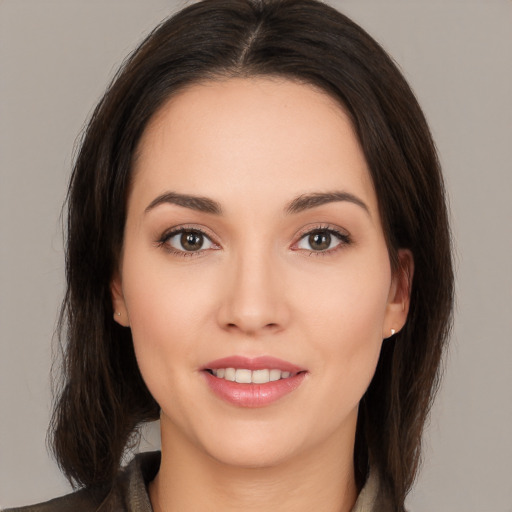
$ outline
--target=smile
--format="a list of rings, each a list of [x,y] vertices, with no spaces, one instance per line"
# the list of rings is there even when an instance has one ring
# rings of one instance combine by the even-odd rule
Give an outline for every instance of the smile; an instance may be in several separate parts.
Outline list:
[[[249,384],[251,383],[256,384],[264,384],[289,378],[295,375],[291,372],[278,369],[264,369],[254,370],[230,368],[217,368],[219,369],[208,370],[217,378],[233,382]]]
[[[303,383],[308,372],[307,370],[289,362],[269,356],[250,358],[239,356],[232,356],[211,362],[201,368],[208,387],[213,394],[225,402],[238,407],[259,408],[267,406],[282,399],[291,394]]]

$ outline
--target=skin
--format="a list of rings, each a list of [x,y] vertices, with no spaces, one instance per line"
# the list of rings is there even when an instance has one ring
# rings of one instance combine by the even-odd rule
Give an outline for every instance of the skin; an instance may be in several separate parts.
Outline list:
[[[118,272],[111,283],[116,322],[131,328],[139,367],[147,386],[161,407],[162,465],[156,478],[149,486],[153,507],[157,511],[236,510],[350,511],[357,497],[352,460],[358,405],[374,374],[383,340],[406,323],[413,256],[405,249],[398,252],[404,272],[392,272],[378,210],[377,199],[362,150],[349,119],[337,102],[313,87],[280,79],[254,78],[213,81],[191,87],[172,98],[152,119],[140,141],[129,198],[123,251]],[[303,383],[291,393],[266,407],[247,409],[223,401],[206,386],[202,368],[211,360],[234,355],[253,357],[268,355],[283,359],[307,370]],[[168,192],[212,198],[223,208],[220,216],[165,202],[146,210],[155,199]],[[285,211],[291,200],[307,193],[346,192],[364,203],[364,207],[350,200],[334,201],[291,214]],[[167,231],[182,226],[204,230],[207,235],[200,250],[184,252],[179,236],[164,240]],[[332,235],[328,250],[319,250],[306,233],[316,229],[340,231],[343,238]]]

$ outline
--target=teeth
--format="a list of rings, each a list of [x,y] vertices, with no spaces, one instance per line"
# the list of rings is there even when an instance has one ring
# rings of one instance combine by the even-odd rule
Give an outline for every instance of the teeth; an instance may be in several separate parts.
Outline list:
[[[269,370],[265,369],[261,370],[256,370],[252,372],[252,377],[251,382],[260,384],[269,382],[270,380],[269,376],[270,372]]]
[[[216,377],[233,382],[242,383],[249,383],[262,384],[288,378],[294,375],[290,372],[286,371],[282,371],[278,369],[264,369],[251,371],[247,369],[223,368],[211,370]]]
[[[231,381],[235,381],[236,374],[236,370],[233,368],[229,368],[225,369],[225,377],[224,375],[225,380]]]
[[[239,383],[251,383],[252,372],[250,370],[242,369],[238,369],[237,368],[236,373],[235,381]]]
[[[269,377],[270,381],[275,381],[280,379],[281,377],[281,371],[277,369],[272,369],[271,371],[270,369]]]

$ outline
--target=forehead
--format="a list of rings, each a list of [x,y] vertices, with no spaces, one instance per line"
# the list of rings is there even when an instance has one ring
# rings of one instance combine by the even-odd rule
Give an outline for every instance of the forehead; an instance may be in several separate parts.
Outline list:
[[[150,121],[139,143],[132,182],[132,193],[147,195],[146,200],[168,189],[185,193],[199,193],[220,200],[242,198],[248,205],[253,197],[259,200],[262,193],[270,200],[285,202],[291,195],[330,190],[342,190],[362,196],[372,209],[376,209],[376,197],[363,153],[349,117],[337,101],[312,86],[282,79],[266,78],[213,80],[191,86],[170,99]]]

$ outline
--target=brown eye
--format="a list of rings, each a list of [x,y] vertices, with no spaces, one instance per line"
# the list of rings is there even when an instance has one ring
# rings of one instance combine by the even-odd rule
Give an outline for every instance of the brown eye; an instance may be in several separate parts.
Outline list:
[[[187,253],[199,252],[203,250],[215,248],[215,244],[211,241],[209,237],[200,231],[189,229],[181,229],[171,233],[162,240],[173,252],[186,254]]]
[[[312,253],[330,253],[343,246],[351,243],[351,240],[348,234],[342,233],[330,228],[328,229],[316,229],[304,234],[296,246],[299,249],[308,251]]]
[[[331,242],[331,237],[330,233],[326,232],[318,232],[309,235],[308,240],[310,247],[314,250],[321,251],[329,249]]]
[[[198,232],[182,232],[180,239],[180,243],[184,250],[189,251],[196,251],[201,249],[203,244],[203,240],[204,238],[202,234]]]

